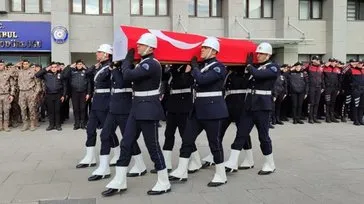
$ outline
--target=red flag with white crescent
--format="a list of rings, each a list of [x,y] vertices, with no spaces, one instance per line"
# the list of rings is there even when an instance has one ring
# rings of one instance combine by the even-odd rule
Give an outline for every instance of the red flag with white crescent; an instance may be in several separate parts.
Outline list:
[[[154,52],[156,59],[162,62],[170,63],[177,62],[181,63],[190,61],[193,56],[200,56],[201,45],[207,36],[166,31],[134,27],[130,26],[123,26],[123,24],[114,36],[114,60],[124,59],[128,50],[131,48],[136,48],[137,42],[141,35],[149,32],[156,36],[158,41],[158,47]],[[230,64],[244,64],[246,61],[247,54],[251,52],[255,52],[257,45],[251,41],[247,40],[223,38],[218,38],[220,45],[220,51],[217,56],[217,59],[223,63]],[[136,54],[135,58],[137,59],[141,57]]]

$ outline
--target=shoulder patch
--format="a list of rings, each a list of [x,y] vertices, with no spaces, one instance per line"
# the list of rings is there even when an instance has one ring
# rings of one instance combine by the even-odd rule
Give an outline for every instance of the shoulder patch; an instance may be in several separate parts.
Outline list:
[[[277,72],[278,70],[276,66],[271,66],[270,68],[273,72]]]
[[[214,67],[213,70],[218,73],[221,73],[221,71],[220,67]]]
[[[142,68],[148,71],[150,67],[149,68],[149,64],[145,63],[144,63],[140,66],[142,66]]]

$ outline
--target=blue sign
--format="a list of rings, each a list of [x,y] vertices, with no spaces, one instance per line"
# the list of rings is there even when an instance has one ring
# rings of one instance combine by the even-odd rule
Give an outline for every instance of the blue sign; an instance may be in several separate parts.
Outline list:
[[[13,52],[51,52],[51,22],[45,22],[7,21],[0,21],[0,51]]]
[[[57,26],[52,29],[52,35],[54,40],[57,44],[61,44],[65,43],[68,37],[68,32],[66,28],[62,26]]]

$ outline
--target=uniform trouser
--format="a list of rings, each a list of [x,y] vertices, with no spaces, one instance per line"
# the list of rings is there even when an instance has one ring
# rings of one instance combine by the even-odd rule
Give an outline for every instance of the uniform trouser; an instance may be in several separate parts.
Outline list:
[[[184,134],[185,129],[188,116],[188,113],[172,113],[168,112],[167,115],[166,120],[165,139],[163,150],[172,151],[174,146],[175,140],[175,133],[177,128],[178,128],[180,136],[182,137]]]
[[[274,115],[277,120],[280,120],[281,115],[281,111],[282,103],[284,99],[284,95],[286,94],[279,94],[276,98],[275,103],[274,101],[275,105],[275,108]]]
[[[119,127],[121,134],[124,135],[124,133],[128,117],[128,115],[122,114],[114,114],[109,112],[104,123],[104,125],[100,135],[101,139],[101,144],[100,155],[109,155],[110,153],[111,148],[115,148],[115,147],[119,146],[119,142],[118,138],[115,133],[115,132],[118,126]],[[137,143],[136,142],[133,148],[133,155],[137,155],[141,153],[141,151]],[[140,133],[141,132],[136,133],[139,135]]]
[[[344,118],[346,118],[349,112],[351,112],[352,98],[351,92],[349,90],[345,90],[344,95],[345,93],[345,97],[343,105],[341,108],[341,116]]]
[[[317,118],[318,110],[321,94],[321,87],[309,87],[309,91],[308,95],[309,99],[309,116],[311,119],[315,118],[315,119]]]
[[[234,120],[233,119],[229,117],[228,119],[222,121],[221,136],[221,141],[223,140],[223,136],[224,137],[227,130],[230,125]],[[244,150],[248,150],[252,149],[252,146],[251,139],[250,135],[249,135],[246,142],[243,147]],[[240,118],[238,119],[236,119],[235,122],[236,127],[238,127],[239,121],[240,123]],[[237,136],[238,135],[234,136],[237,137]],[[237,135],[237,132],[236,133]]]
[[[1,124],[3,120],[5,121],[9,121],[10,115],[11,102],[10,102],[8,98],[9,98],[9,94],[0,94],[0,122]]]
[[[333,117],[334,117],[335,107],[336,101],[338,94],[338,89],[336,88],[327,88],[325,91],[325,96],[326,112],[326,116]]]
[[[118,160],[116,165],[126,167],[129,165],[131,159],[133,148],[136,143],[139,136],[138,132],[142,132],[145,144],[148,150],[151,159],[154,163],[154,166],[157,171],[165,169],[166,167],[164,159],[158,139],[158,120],[137,120],[131,113],[128,118],[126,126],[123,137],[121,141],[120,148],[121,148],[119,160]]]
[[[209,144],[210,150],[213,156],[215,164],[219,164],[224,162],[224,156],[221,136],[222,130],[221,131],[223,119],[202,120],[198,119],[193,115],[188,118],[185,131],[182,140],[182,145],[180,151],[180,157],[185,158],[189,158],[193,152],[197,151],[197,146],[196,148],[195,142],[199,134],[205,129],[207,137]]]
[[[356,122],[361,121],[363,120],[364,102],[364,88],[360,89],[355,90],[354,88],[352,95],[352,98],[354,102],[353,107],[353,120]]]
[[[36,120],[37,116],[36,111],[37,104],[36,99],[37,96],[35,91],[31,90],[26,90],[28,91],[20,91],[19,96],[19,104],[21,111],[22,119],[23,121],[27,121],[28,119],[32,120]],[[28,117],[27,110],[29,110],[29,119]]]
[[[60,127],[61,122],[60,119],[60,115],[61,99],[62,95],[60,94],[47,94],[46,97],[47,104],[48,110],[49,125],[53,127],[56,126],[56,127]]]
[[[301,120],[302,108],[302,107],[304,99],[305,94],[303,93],[293,93],[291,94],[292,102],[292,109],[293,119],[299,120],[300,118]]]
[[[248,140],[249,135],[251,131],[254,126],[255,125],[258,131],[258,135],[260,142],[260,148],[264,155],[268,155],[272,153],[272,147],[271,140],[269,136],[269,117],[270,111],[252,111],[244,110],[241,116],[240,122],[238,126],[237,133],[238,131],[237,136],[231,146],[232,149],[240,151]]]
[[[86,92],[73,92],[72,95],[72,102],[75,124],[84,123],[86,119],[86,102],[87,104],[86,97]]]
[[[66,97],[64,101],[61,106],[61,120],[62,122],[69,118],[69,111],[70,107],[69,105],[70,97]]]
[[[103,127],[105,121],[108,113],[108,110],[104,111],[94,110],[92,110],[89,118],[86,131],[87,133],[86,147],[92,147],[96,145],[96,141],[97,133],[96,131],[99,126]]]

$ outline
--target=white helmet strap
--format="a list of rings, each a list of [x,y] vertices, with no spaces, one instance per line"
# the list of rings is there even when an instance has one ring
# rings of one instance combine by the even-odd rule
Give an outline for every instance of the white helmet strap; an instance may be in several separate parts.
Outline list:
[[[145,48],[145,50],[142,54],[142,56],[143,56],[147,55],[150,49],[149,45],[146,50]]]

